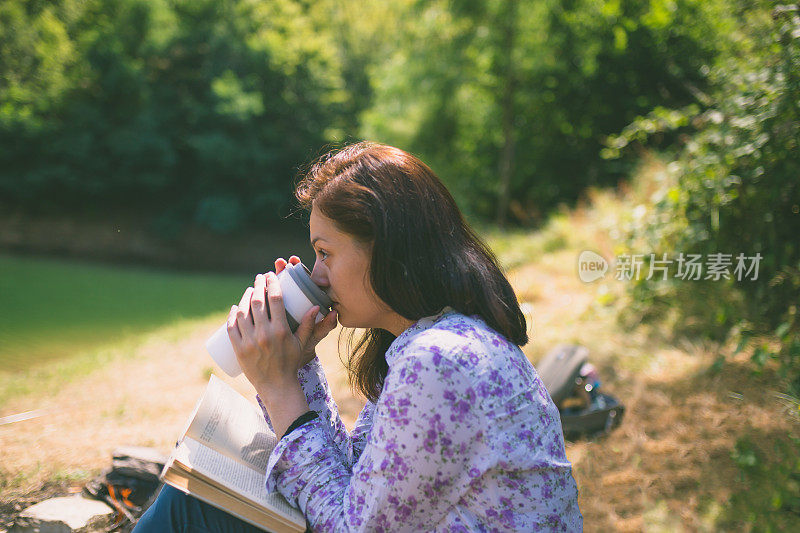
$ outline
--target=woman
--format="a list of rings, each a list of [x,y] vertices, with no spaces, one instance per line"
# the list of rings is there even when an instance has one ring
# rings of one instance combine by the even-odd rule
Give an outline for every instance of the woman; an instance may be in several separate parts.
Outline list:
[[[274,273],[259,275],[229,316],[227,329],[243,371],[255,388],[268,420],[281,439],[269,458],[266,485],[299,506],[314,531],[581,531],[576,486],[565,453],[559,414],[534,369],[518,347],[527,342],[526,323],[512,289],[489,250],[468,227],[449,192],[425,164],[400,149],[364,141],[319,159],[296,189],[297,199],[310,213],[310,240],[317,256],[311,278],[331,294],[334,312],[314,326],[315,308],[306,315],[294,336],[285,321],[280,290]],[[334,328],[337,319],[342,326],[367,330],[347,360],[352,385],[369,400],[349,435],[343,425],[313,347]],[[199,514],[197,502],[170,491],[155,504],[144,521],[151,523],[170,515],[184,522]],[[278,273],[287,263],[279,259],[275,266]]]

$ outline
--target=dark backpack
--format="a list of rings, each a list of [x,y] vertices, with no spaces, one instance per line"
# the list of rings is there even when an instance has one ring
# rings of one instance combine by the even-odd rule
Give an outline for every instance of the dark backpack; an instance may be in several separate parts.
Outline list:
[[[599,391],[600,383],[596,369],[588,361],[589,352],[587,348],[577,345],[559,345],[549,352],[536,366],[536,370],[559,411],[565,438],[572,439],[582,436],[595,436],[606,433],[620,424],[625,407],[614,397]]]

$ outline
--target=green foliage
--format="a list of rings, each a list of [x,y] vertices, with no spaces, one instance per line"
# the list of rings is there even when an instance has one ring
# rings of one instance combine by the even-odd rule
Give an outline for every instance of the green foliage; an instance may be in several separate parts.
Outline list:
[[[56,106],[63,93],[70,85],[70,69],[78,59],[74,43],[70,40],[64,20],[69,11],[75,7],[73,2],[58,2],[42,6],[38,9],[31,9],[30,3],[20,0],[9,0],[0,4],[0,89],[0,125],[30,120],[35,125],[35,118]]]
[[[8,0],[0,5],[0,194],[4,205],[31,211],[93,211],[106,214],[124,206],[142,213],[165,238],[178,238],[186,226],[197,223],[224,233],[288,215],[295,169],[329,143],[367,138],[395,144],[418,154],[441,175],[470,217],[484,220],[506,211],[518,223],[536,223],[560,203],[574,201],[587,186],[614,184],[625,176],[633,158],[601,159],[602,139],[655,108],[655,124],[641,124],[641,130],[658,129],[660,122],[681,120],[665,110],[708,106],[708,90],[719,57],[741,48],[738,25],[750,24],[738,0],[554,0],[538,1],[404,0],[387,4],[377,0],[308,2],[300,0],[58,0],[51,2]],[[650,144],[667,145],[676,139],[673,129],[645,137]]]
[[[773,532],[794,530],[800,523],[800,445],[800,439],[783,437],[754,439],[753,436],[747,435],[738,439],[730,457],[739,468],[740,473],[726,512],[717,526],[739,528],[746,524],[753,531]],[[768,443],[759,445],[755,442]]]
[[[773,10],[774,20],[766,16],[768,11],[761,5],[753,7],[750,20],[755,20],[745,54],[724,61],[711,71],[713,106],[701,113],[690,107],[677,112],[658,109],[625,129],[620,136],[610,139],[605,155],[614,156],[618,150],[663,129],[682,132],[685,142],[668,168],[671,175],[653,195],[653,204],[642,224],[630,231],[630,247],[687,254],[732,254],[731,278],[698,282],[673,279],[657,283],[642,280],[632,285],[635,305],[631,313],[654,316],[675,315],[677,325],[689,331],[722,339],[731,332],[741,337],[741,347],[751,345],[756,369],[775,359],[794,396],[800,396],[800,326],[797,304],[800,299],[800,193],[800,18],[796,5]],[[739,253],[749,257],[761,256],[757,279],[754,273],[741,280],[732,274]]]
[[[426,2],[418,13],[410,8],[396,31],[402,44],[388,60],[376,66],[374,103],[364,118],[363,135],[406,146],[423,155],[444,178],[466,211],[484,219],[495,214],[504,150],[511,143],[511,216],[520,222],[534,222],[560,203],[575,200],[587,186],[615,184],[629,169],[629,161],[605,161],[599,157],[603,139],[655,107],[680,107],[699,102],[708,84],[708,68],[730,44],[733,23],[729,2],[595,0],[495,2]],[[506,113],[513,119],[508,130],[503,122]]]
[[[276,220],[288,213],[296,165],[325,143],[337,139],[348,122],[343,74],[332,31],[325,21],[329,3],[313,4],[291,0],[263,3],[244,0],[145,1],[141,0],[32,2],[10,1],[0,5],[0,79],[0,163],[0,198],[27,211],[60,210],[107,212],[120,207],[144,211],[167,236],[178,234],[184,224],[197,223],[225,233],[247,224]]]

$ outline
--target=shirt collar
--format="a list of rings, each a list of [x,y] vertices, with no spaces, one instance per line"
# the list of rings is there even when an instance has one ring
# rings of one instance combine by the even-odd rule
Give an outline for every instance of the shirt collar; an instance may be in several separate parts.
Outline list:
[[[405,346],[419,333],[429,328],[446,316],[456,312],[452,307],[446,306],[436,314],[421,318],[406,329],[393,341],[387,350],[385,356],[388,365],[391,365],[398,352]]]

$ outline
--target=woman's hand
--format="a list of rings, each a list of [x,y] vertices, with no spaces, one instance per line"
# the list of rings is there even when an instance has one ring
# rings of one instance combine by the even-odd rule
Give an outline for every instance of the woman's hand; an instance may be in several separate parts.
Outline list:
[[[304,347],[304,352],[303,363],[301,367],[313,360],[316,355],[315,350],[316,345],[332,331],[337,326],[337,316],[336,311],[330,311],[322,321],[314,324],[311,337]],[[284,270],[287,265],[287,261],[282,258],[278,258],[275,262],[275,274],[278,275]],[[300,258],[296,256],[291,256],[288,263],[297,264],[301,262]],[[316,313],[312,316],[316,317]]]
[[[275,273],[270,272],[256,276],[254,287],[247,289],[238,306],[233,306],[228,316],[228,333],[238,360],[247,379],[258,389],[266,387],[274,390],[292,382],[297,383],[297,371],[315,357],[315,345],[336,327],[336,312],[332,311],[318,324],[313,323],[319,309],[316,305],[305,314],[295,334],[292,334],[286,319],[281,289]],[[275,262],[276,272],[280,273],[288,263],[281,258]],[[290,260],[294,265],[301,261],[294,255]]]

